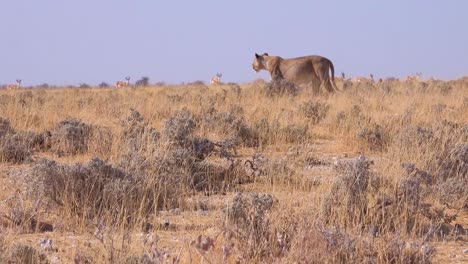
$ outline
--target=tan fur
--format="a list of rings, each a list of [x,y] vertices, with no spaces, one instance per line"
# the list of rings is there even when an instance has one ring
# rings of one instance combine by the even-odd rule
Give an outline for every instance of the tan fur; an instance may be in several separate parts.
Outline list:
[[[262,55],[256,54],[252,66],[255,71],[266,70],[270,73],[272,80],[285,79],[294,83],[297,85],[308,84],[312,84],[314,85],[320,82],[320,87],[324,87],[327,91],[331,93],[337,90],[334,80],[334,67],[332,63],[329,59],[319,56],[308,56],[288,59],[284,59],[278,56],[269,56],[266,52]],[[329,71],[331,71],[331,77],[330,79]]]
[[[221,84],[221,78],[222,74],[221,73],[217,73],[216,77],[212,77],[210,81],[210,84],[213,85],[217,85]]]
[[[6,86],[6,89],[9,90],[15,90],[19,89],[21,84],[21,80],[16,80],[16,84],[10,84]]]
[[[125,82],[121,81],[117,81],[115,85],[117,88],[124,87],[128,87],[129,85],[130,77],[126,77],[125,79],[127,80]]]

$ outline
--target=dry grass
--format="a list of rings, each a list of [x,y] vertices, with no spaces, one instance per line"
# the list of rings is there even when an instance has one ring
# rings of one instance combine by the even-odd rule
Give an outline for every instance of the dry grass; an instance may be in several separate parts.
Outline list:
[[[467,241],[468,209],[468,81],[462,79],[455,81],[402,82],[387,81],[354,85],[349,81],[337,86],[347,88],[333,95],[317,95],[311,90],[279,83],[269,84],[258,82],[241,85],[221,85],[209,88],[196,83],[181,87],[164,86],[121,89],[51,89],[0,91],[0,262],[17,261],[95,263],[155,263],[159,261],[225,263],[425,263],[467,259],[463,246],[453,246]],[[454,255],[446,254],[445,249],[453,250]]]

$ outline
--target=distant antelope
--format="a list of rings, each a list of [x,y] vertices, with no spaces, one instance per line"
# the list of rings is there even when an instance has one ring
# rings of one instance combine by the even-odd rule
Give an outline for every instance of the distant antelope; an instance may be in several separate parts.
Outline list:
[[[117,81],[115,85],[117,88],[122,87],[127,87],[129,86],[130,78],[129,76],[125,78],[126,81],[125,82],[121,81]]]
[[[217,72],[216,77],[211,78],[210,83],[211,85],[220,84],[221,82],[221,78],[222,74],[220,73],[218,73]]]
[[[22,80],[21,79],[17,79],[16,82],[16,84],[11,84],[7,85],[6,89],[9,90],[15,90],[20,88],[21,82]]]

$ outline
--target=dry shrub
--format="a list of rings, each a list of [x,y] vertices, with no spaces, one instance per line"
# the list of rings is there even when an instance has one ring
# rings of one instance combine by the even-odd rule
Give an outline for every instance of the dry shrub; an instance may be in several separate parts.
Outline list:
[[[357,133],[357,137],[358,141],[363,143],[365,147],[371,151],[382,151],[386,149],[386,147],[390,140],[388,135],[381,126],[377,125],[373,125],[372,127],[366,127],[362,129]]]
[[[267,96],[271,97],[280,95],[287,95],[294,96],[298,95],[299,91],[299,87],[297,86],[293,83],[287,80],[283,79],[279,79],[277,80],[273,80],[269,83],[267,83],[263,86],[262,90]]]
[[[317,124],[325,118],[328,112],[329,108],[330,108],[328,104],[322,102],[311,100],[302,104],[299,108],[300,113],[305,117],[310,120],[313,124]]]
[[[47,133],[38,133],[27,131],[21,131],[16,133],[9,133],[0,138],[0,160],[1,160],[18,164],[19,163],[31,161],[34,151],[39,151],[45,148],[48,135]]]
[[[191,116],[191,113],[185,109],[175,114],[175,117],[171,117],[165,121],[163,131],[163,136],[166,141],[170,144],[178,145],[180,146],[185,144],[189,140],[192,135],[194,131],[196,126],[194,121]]]
[[[231,225],[235,225],[239,228],[245,231],[244,234],[249,235],[250,231],[255,228],[261,228],[261,224],[264,222],[266,214],[273,206],[273,198],[270,194],[254,193],[237,193],[233,199],[232,203],[228,209],[224,212],[227,214],[228,224]],[[255,231],[261,231],[260,229]]]
[[[45,200],[54,205],[63,206],[79,217],[92,218],[108,215],[115,217],[126,214],[131,215],[136,212],[139,208],[135,208],[134,199],[142,199],[140,192],[142,188],[131,175],[127,175],[124,171],[96,158],[87,163],[63,164],[47,159],[42,159],[25,173],[24,181],[28,195],[36,200]]]
[[[466,125],[443,120],[431,126],[409,126],[405,127],[395,136],[391,146],[393,152],[401,156],[415,159],[423,162],[423,167],[431,171],[437,171],[439,166],[439,161],[448,154],[449,149],[458,144],[468,141],[468,130]]]
[[[214,164],[206,159],[214,150],[216,144],[205,138],[200,138],[193,135],[195,127],[195,121],[191,118],[191,114],[186,111],[182,111],[174,117],[170,118],[165,122],[162,134],[165,142],[162,144],[164,147],[157,156],[159,161],[164,164],[159,172],[166,171],[168,178],[175,178],[174,175],[179,175],[183,178],[182,185],[191,190],[205,190],[220,191],[237,181],[237,176],[241,170],[239,164],[232,161],[226,166],[222,166]],[[175,174],[173,170],[177,171]]]
[[[284,142],[289,143],[299,143],[307,141],[310,137],[309,132],[308,134],[309,126],[306,124],[303,125],[299,124],[289,124],[281,129],[279,132],[280,134],[279,136]]]
[[[438,232],[440,237],[444,237],[450,233],[443,230],[454,228],[449,224],[455,219],[456,215],[447,212],[446,208],[438,206],[434,203],[434,195],[438,198],[437,190],[440,190],[440,184],[436,184],[437,180],[433,175],[426,171],[419,169],[413,163],[402,163],[404,174],[401,178],[395,185],[393,198],[388,193],[384,196],[379,197],[376,204],[371,211],[375,218],[371,221],[381,231],[384,229],[380,228],[385,226],[387,230],[394,232],[398,227],[406,234],[414,234],[421,236],[431,237]],[[383,216],[390,214],[394,217],[385,219]]]
[[[198,80],[197,81],[193,81],[186,84],[188,86],[198,86],[202,87],[207,88],[206,83],[205,85],[204,81]]]
[[[5,244],[5,235],[3,230],[0,230],[0,262],[3,263],[5,262],[4,257],[7,248]]]
[[[44,131],[41,135],[44,139],[44,144],[41,146],[43,150],[50,150],[55,154],[59,156],[65,156],[90,153],[92,155],[97,155],[103,157],[109,157],[112,147],[114,135],[109,128],[87,124],[78,119],[70,118],[57,123],[51,131]]]
[[[405,209],[416,213],[419,208],[424,195],[423,190],[423,186],[420,186],[424,183],[428,185],[432,184],[432,176],[426,172],[421,170],[417,169],[415,165],[410,163],[406,163],[402,165],[402,166],[406,172],[404,176],[401,179],[398,187],[400,196],[399,198],[401,202],[400,205],[405,207]]]
[[[125,126],[123,131],[132,131],[132,133],[124,133],[122,155],[120,159],[119,166],[135,177],[145,182],[150,193],[157,198],[154,205],[157,209],[178,207],[184,197],[197,191],[216,192],[225,190],[234,187],[242,174],[240,165],[232,160],[223,165],[215,164],[206,159],[215,150],[215,143],[208,139],[197,137],[193,135],[196,124],[190,112],[183,110],[166,120],[161,135],[153,129],[147,126],[143,119],[138,118],[138,122],[129,127]],[[140,116],[135,112],[132,116]]]
[[[466,210],[468,209],[468,189],[467,191],[468,182],[466,179],[462,180],[454,178],[451,178],[437,185],[437,190],[436,194],[438,198],[441,203],[450,207],[450,208],[454,208]]]
[[[352,132],[357,130],[357,128],[362,128],[371,127],[375,125],[375,123],[372,119],[372,117],[365,113],[359,105],[352,105],[352,107],[346,111],[341,111],[337,113],[330,127],[332,129],[339,133],[346,135],[352,134]],[[354,141],[356,138],[355,133],[352,137]]]
[[[465,143],[468,139],[468,131],[464,125],[446,121],[442,121],[430,127],[418,127],[410,126],[404,129],[396,135],[393,143],[389,149],[392,156],[418,163],[418,166],[432,175],[436,189],[431,190],[443,203],[457,208],[466,207],[467,201],[467,193],[461,186],[466,186],[468,180],[466,176],[468,173],[468,148]]]
[[[233,199],[231,204],[224,212],[226,215],[227,222],[225,223],[227,227],[233,227],[234,237],[242,243],[239,244],[243,257],[248,260],[249,259],[261,258],[267,256],[270,251],[270,245],[272,237],[270,229],[269,211],[272,209],[274,199],[270,194],[252,193],[237,193]]]
[[[398,182],[392,182],[383,177],[377,175],[369,169],[370,161],[362,156],[355,160],[340,162],[336,165],[338,176],[331,189],[322,201],[322,221],[328,225],[337,225],[345,228],[354,227],[371,230],[374,235],[381,235],[398,232],[405,234],[412,234],[422,235],[426,233],[429,226],[442,221],[450,223],[450,219],[444,217],[444,213],[438,213],[439,209],[428,202],[433,192],[433,176],[427,172],[419,169],[412,163],[403,164],[404,174]],[[441,228],[436,226],[431,228],[436,229]]]
[[[275,141],[273,135],[275,135],[280,128],[280,124],[278,121],[274,122],[269,122],[269,120],[265,118],[262,118],[254,123],[253,125],[253,129],[258,135],[259,139],[259,143],[261,143],[261,145],[271,144]]]
[[[271,122],[264,118],[263,118],[253,124],[253,131],[258,135],[259,141],[264,145],[269,144],[271,145],[279,142],[290,143],[302,143],[310,139],[309,128],[308,124],[296,124],[294,123],[283,126],[280,123],[278,119],[271,121]]]
[[[21,244],[16,244],[10,248],[8,253],[5,257],[5,263],[36,263],[43,264],[50,263],[46,255],[40,252],[36,249],[30,246]]]
[[[92,126],[85,123],[77,119],[70,118],[60,122],[52,129],[50,139],[50,146],[52,151],[59,156],[68,155],[85,154],[88,150],[88,146],[90,139],[92,131]]]
[[[427,127],[415,126],[408,126],[402,131],[396,141],[400,141],[402,146],[406,146],[408,150],[416,147],[417,148],[421,147],[425,144],[428,144],[432,139],[434,135],[432,129]]]
[[[373,163],[362,156],[359,158],[354,160],[341,162],[337,164],[335,168],[338,174],[338,175],[330,191],[325,197],[322,204],[322,211],[324,219],[328,223],[332,223],[341,224],[345,226],[354,226],[360,223],[364,223],[364,220],[367,216],[369,204],[368,197],[370,177],[375,177],[368,167]]]
[[[24,162],[32,161],[32,156],[35,151],[44,149],[46,145],[47,133],[37,133],[29,131],[21,131],[17,132],[12,129],[8,120],[0,118],[0,161],[12,162],[16,164]]]
[[[442,203],[456,208],[468,208],[468,189],[465,187],[468,186],[468,144],[458,144],[453,147],[448,149],[445,153],[441,153],[437,161],[437,168],[435,172],[437,183],[437,195]]]
[[[106,127],[96,126],[96,125],[92,127],[92,131],[88,145],[88,153],[91,155],[106,159],[107,159],[111,156],[114,139],[114,134],[110,128]]]
[[[14,130],[12,128],[8,119],[5,119],[0,117],[0,138],[7,134],[12,133],[14,133]]]
[[[4,161],[13,163],[17,164],[19,163],[31,161],[33,152],[30,145],[27,141],[25,141],[21,134],[8,134],[0,138],[0,161]]]
[[[463,180],[468,180],[468,143],[458,144],[452,147],[447,149],[446,152],[439,155],[437,162],[437,166],[436,175],[439,180],[446,180],[452,178],[457,178]]]
[[[311,220],[304,219],[292,241],[291,249],[284,261],[288,263],[307,263],[312,260],[315,263],[416,263],[431,263],[431,258],[435,251],[433,247],[425,242],[414,242],[406,241],[401,237],[397,235],[389,235],[377,240],[372,237],[360,234],[356,234],[336,228],[327,228],[315,223],[311,223]]]
[[[210,131],[215,131],[221,135],[224,138],[238,142],[244,146],[249,147],[254,147],[258,145],[258,136],[256,132],[247,125],[242,114],[244,109],[240,108],[233,107],[232,111],[228,112],[217,112],[214,108],[210,108],[207,112],[202,115],[200,125],[206,129]]]
[[[7,106],[14,101],[14,97],[11,95],[5,94],[1,94],[0,97],[0,109],[1,111],[2,107],[6,107]]]
[[[22,233],[51,232],[55,229],[52,224],[40,221],[42,213],[44,212],[41,207],[42,204],[40,200],[29,201],[20,195],[16,194],[1,202],[3,207],[8,209],[5,214],[0,213],[0,217],[1,216],[9,221],[9,226],[15,228],[16,233]]]
[[[160,133],[155,129],[149,126],[148,122],[144,120],[140,113],[131,108],[126,118],[120,122],[122,130],[119,136],[121,140],[119,146],[121,147],[120,152],[122,156],[131,155],[138,153],[145,153],[150,154],[154,152],[157,145],[160,137]]]

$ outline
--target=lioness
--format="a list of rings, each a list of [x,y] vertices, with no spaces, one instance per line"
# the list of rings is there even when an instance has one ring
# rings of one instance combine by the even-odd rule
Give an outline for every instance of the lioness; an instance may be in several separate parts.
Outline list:
[[[252,65],[253,69],[257,72],[264,69],[270,73],[272,80],[285,79],[294,83],[297,85],[306,84],[314,84],[318,81],[320,81],[320,86],[324,86],[328,92],[332,93],[337,89],[334,80],[334,67],[332,63],[329,59],[319,56],[308,56],[288,59],[284,59],[278,56],[269,56],[267,52],[261,55],[256,54]],[[331,78],[330,80],[329,71],[331,71]]]

